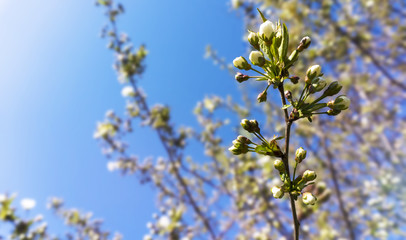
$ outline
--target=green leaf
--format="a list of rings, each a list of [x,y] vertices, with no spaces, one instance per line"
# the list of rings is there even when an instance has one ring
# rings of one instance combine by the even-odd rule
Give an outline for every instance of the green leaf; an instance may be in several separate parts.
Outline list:
[[[269,148],[268,150],[268,146],[263,143],[264,144],[256,146],[255,151],[256,153],[264,155],[267,155]]]
[[[288,30],[285,24],[283,22],[282,29],[282,41],[279,47],[279,58],[281,63],[285,63],[287,53],[288,49],[289,41],[289,37]]]
[[[284,110],[292,106],[293,105],[285,105],[280,109]]]
[[[259,13],[263,21],[264,22],[268,21],[267,20],[264,16],[262,12],[257,8],[257,10]]]
[[[284,138],[284,136],[279,136],[281,137],[276,137],[272,139],[274,140],[280,140]]]

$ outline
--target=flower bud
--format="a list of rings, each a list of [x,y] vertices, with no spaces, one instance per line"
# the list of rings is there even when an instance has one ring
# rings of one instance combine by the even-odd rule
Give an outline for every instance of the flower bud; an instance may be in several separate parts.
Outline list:
[[[248,77],[250,76],[246,75],[243,74],[239,72],[235,75],[235,79],[240,83],[241,83],[248,80],[250,78]]]
[[[240,123],[244,130],[248,131],[249,133],[251,129],[249,120],[248,119],[244,119],[240,122],[242,123]]]
[[[282,42],[282,26],[281,28],[279,21],[276,25],[274,30],[275,34],[275,42],[273,43],[278,49]]]
[[[302,178],[306,181],[308,182],[309,181],[314,181],[312,180],[316,179],[317,176],[315,172],[310,170],[306,170],[303,174]]]
[[[300,148],[298,148],[296,152],[295,161],[298,163],[302,162],[305,158],[307,153],[306,149],[305,151],[301,146]]]
[[[338,93],[342,88],[342,86],[336,81],[335,81],[331,83],[325,91],[324,90],[323,97],[325,97],[332,96]]]
[[[258,34],[250,31],[250,32],[248,36],[248,41],[251,45],[253,47],[258,50],[260,49],[259,43],[259,39]]]
[[[303,192],[302,200],[304,204],[309,205],[313,205],[315,204],[317,199],[314,195],[309,192],[305,192],[304,194]]]
[[[293,76],[289,78],[293,84],[297,84],[300,78],[297,76]]]
[[[318,92],[319,92],[324,89],[327,85],[327,82],[324,80],[319,80],[321,81],[316,82],[318,83],[312,84],[312,89],[313,93]]]
[[[251,140],[244,136],[240,135],[237,137],[237,141],[238,141],[243,144],[250,144],[252,143]]]
[[[339,114],[340,112],[341,114],[341,110],[337,110],[331,109],[327,111],[327,114],[331,116],[335,116]]]
[[[267,91],[264,90],[264,91],[260,93],[257,97],[257,99],[258,103],[265,102],[267,99]]]
[[[259,134],[260,130],[259,125],[257,121],[258,120],[251,120],[249,121],[252,127],[254,132],[258,132]]]
[[[283,190],[280,187],[274,186],[271,190],[274,197],[275,198],[282,198],[284,194]]]
[[[260,25],[259,34],[260,37],[266,42],[270,42],[275,33],[275,27],[273,23],[270,21],[268,20],[266,21]]]
[[[318,77],[321,73],[321,69],[320,65],[314,65],[309,68],[308,69],[306,73],[308,79],[312,80],[313,79],[316,77]]]
[[[235,58],[233,61],[234,66],[239,69],[244,70],[250,70],[251,68],[251,66],[244,57],[240,56],[240,57]]]
[[[291,91],[287,90],[286,89],[285,93],[284,93],[286,98],[290,101],[292,99],[292,95]]]
[[[275,160],[274,163],[274,165],[275,169],[276,169],[280,172],[285,172],[285,169],[283,161],[282,161],[278,159],[279,160]]]
[[[332,100],[327,103],[327,107],[331,108],[332,110],[334,107],[334,100]]]
[[[252,120],[244,119],[241,122],[241,127],[242,125],[243,129],[251,133],[256,132],[260,132],[260,129],[257,121],[256,120]]]
[[[263,52],[257,51],[252,51],[250,54],[249,58],[252,63],[257,66],[262,67],[265,63],[265,59],[262,53]]]
[[[293,109],[293,110],[290,115],[290,117],[292,120],[296,120],[299,119],[300,114],[299,113],[297,110],[298,109]]]
[[[308,48],[311,43],[311,41],[310,37],[307,36],[303,38],[300,42],[299,47],[298,45],[297,49],[299,52],[303,51],[303,50]]]
[[[345,110],[349,108],[350,103],[350,99],[344,95],[340,95],[342,96],[337,97],[334,102],[334,107],[332,107],[336,110]]]
[[[241,149],[233,145],[234,146],[231,146],[228,150],[234,155],[238,155],[242,153]]]

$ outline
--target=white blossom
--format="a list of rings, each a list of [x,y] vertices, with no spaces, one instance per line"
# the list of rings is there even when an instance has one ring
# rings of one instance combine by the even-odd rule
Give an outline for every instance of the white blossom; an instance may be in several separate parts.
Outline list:
[[[161,228],[165,229],[170,226],[171,221],[169,217],[165,215],[164,215],[160,217],[158,221],[158,226]]]
[[[309,192],[304,192],[306,193],[303,193],[302,199],[304,204],[309,205],[313,205],[315,204],[317,199],[314,195]]]
[[[271,40],[272,37],[275,31],[275,25],[270,21],[268,20],[266,21],[260,25],[259,34],[263,40],[267,41]]]
[[[131,97],[135,96],[135,92],[133,87],[131,86],[126,86],[122,89],[121,93],[123,97]]]
[[[23,209],[28,210],[29,210],[35,207],[36,205],[36,201],[33,199],[27,198],[25,198],[21,200],[20,203]]]
[[[282,198],[284,194],[284,193],[280,187],[274,186],[274,188],[273,186],[271,190],[272,192],[274,197],[277,198]]]

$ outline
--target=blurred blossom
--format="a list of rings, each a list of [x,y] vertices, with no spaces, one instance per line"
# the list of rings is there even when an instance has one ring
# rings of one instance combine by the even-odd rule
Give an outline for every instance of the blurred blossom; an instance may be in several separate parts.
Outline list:
[[[164,215],[160,217],[158,221],[158,226],[163,229],[165,229],[170,226],[171,221],[169,217],[165,215]]]
[[[133,87],[131,86],[126,86],[122,89],[121,93],[123,97],[131,97],[135,96],[135,91]]]
[[[23,209],[28,210],[30,210],[36,206],[36,201],[33,199],[27,198],[25,198],[21,200],[20,203]]]
[[[115,161],[110,161],[107,163],[107,167],[108,171],[112,172],[120,168],[120,166],[119,162]]]

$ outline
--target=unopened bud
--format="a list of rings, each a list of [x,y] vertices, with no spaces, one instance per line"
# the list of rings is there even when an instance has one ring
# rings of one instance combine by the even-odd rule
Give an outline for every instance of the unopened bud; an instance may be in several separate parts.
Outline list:
[[[254,132],[258,132],[259,134],[260,130],[259,125],[257,121],[258,120],[250,120],[250,123],[254,131]]]
[[[240,56],[240,57],[235,58],[233,61],[234,66],[239,69],[244,70],[250,70],[251,68],[251,66],[244,57]]]
[[[300,78],[297,76],[293,76],[289,78],[293,84],[297,84]]]
[[[240,149],[233,145],[234,146],[231,146],[228,150],[234,155],[238,155],[242,153]]]
[[[299,113],[296,108],[294,109],[293,109],[290,115],[290,119],[295,120],[299,118]]]
[[[317,199],[314,195],[309,192],[305,192],[304,194],[303,192],[302,200],[304,204],[309,205],[313,205],[315,204]]]
[[[240,83],[241,83],[248,80],[249,78],[249,76],[241,73],[239,72],[235,75],[235,79]]]
[[[306,157],[307,151],[305,150],[301,147],[298,150],[297,148],[295,159],[296,162],[299,163],[303,161]]]
[[[238,141],[243,144],[250,144],[252,143],[251,140],[244,136],[240,135],[237,137],[237,141]]]
[[[250,133],[256,132],[260,132],[260,127],[259,129],[258,122],[256,120],[252,120],[244,119],[241,122],[241,126],[242,126],[244,130],[248,131]]]
[[[321,69],[320,65],[315,65],[311,66],[307,71],[306,74],[308,79],[312,80],[313,79],[316,77],[318,77],[321,73]]]
[[[332,96],[338,93],[342,88],[342,86],[336,81],[335,81],[331,83],[325,91],[324,90],[323,97],[325,97]]]
[[[260,93],[257,97],[257,99],[258,103],[265,102],[267,99],[267,92],[265,89],[264,91]]]
[[[259,39],[258,34],[250,31],[250,32],[248,36],[248,41],[255,49],[260,50],[259,41]]]
[[[332,100],[327,103],[327,107],[331,108],[332,110],[334,107],[334,100]]]
[[[300,42],[299,46],[297,48],[298,51],[300,52],[307,48],[308,48],[311,43],[311,41],[310,37],[307,36],[303,38]]]
[[[340,111],[348,109],[350,104],[350,99],[344,95],[340,95],[342,96],[337,97],[334,102],[334,107],[332,107],[336,110],[342,110]]]
[[[286,98],[290,101],[292,99],[292,95],[291,91],[287,90],[286,89],[285,93],[284,93]]]
[[[342,112],[339,110],[338,110],[331,109],[327,111],[327,114],[331,116],[335,116],[339,114],[340,113]]]
[[[318,92],[319,92],[325,88],[327,84],[328,83],[324,80],[319,80],[321,81],[316,82],[318,83],[312,84],[312,89],[313,93]]]
[[[259,34],[260,37],[266,42],[270,42],[272,39],[275,33],[275,25],[270,21],[268,20],[266,21],[260,25]]]
[[[315,172],[310,170],[306,170],[303,174],[302,178],[306,180],[307,182],[312,181],[315,179],[316,179],[317,176]]]
[[[274,197],[277,198],[282,198],[284,194],[283,190],[279,187],[274,186],[271,190]]]
[[[278,159],[279,160],[275,160],[274,163],[274,165],[275,169],[276,169],[280,172],[285,172],[285,167],[283,161],[282,161]]]
[[[318,192],[321,193],[325,190],[327,189],[327,184],[325,182],[321,181],[322,182],[318,182],[316,186]]]
[[[252,63],[257,66],[262,67],[265,63],[265,59],[262,53],[263,52],[257,51],[252,51],[250,54],[249,58]]]

